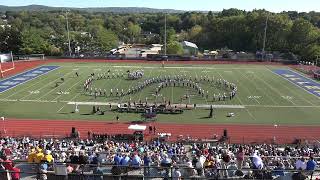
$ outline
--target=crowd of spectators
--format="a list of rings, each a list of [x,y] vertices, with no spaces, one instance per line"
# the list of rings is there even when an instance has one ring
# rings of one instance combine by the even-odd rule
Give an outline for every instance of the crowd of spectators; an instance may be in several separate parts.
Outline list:
[[[317,162],[315,157],[319,157],[320,153],[320,148],[316,145],[283,146],[267,144],[253,145],[226,144],[194,143],[190,144],[182,143],[169,143],[156,141],[150,142],[116,142],[107,140],[101,143],[91,139],[84,140],[72,139],[34,139],[26,137],[22,138],[14,138],[9,137],[0,139],[0,158],[1,170],[9,170],[13,179],[19,179],[19,174],[20,170],[14,166],[14,162],[25,161],[29,163],[36,163],[36,168],[43,174],[52,169],[54,164],[65,163],[66,167],[68,173],[78,173],[90,171],[94,173],[104,173],[99,168],[103,165],[109,165],[113,174],[118,175],[132,171],[139,171],[146,176],[172,177],[174,179],[197,176],[211,178],[228,178],[237,176],[249,179],[254,178],[270,177],[290,175],[294,178],[300,179],[312,175],[317,166]],[[46,179],[45,174],[39,178]],[[290,174],[289,170],[296,170]]]

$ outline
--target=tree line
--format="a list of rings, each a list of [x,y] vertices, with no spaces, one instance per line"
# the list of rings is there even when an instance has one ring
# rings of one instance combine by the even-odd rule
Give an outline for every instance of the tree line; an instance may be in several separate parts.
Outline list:
[[[185,40],[190,41],[198,45],[199,49],[203,50],[207,49],[212,50],[224,48],[228,48],[236,51],[244,51],[255,52],[261,50],[263,46],[264,30],[267,25],[265,51],[291,52],[298,55],[305,60],[316,59],[320,54],[320,12],[299,13],[294,11],[274,13],[263,10],[246,11],[235,9],[226,9],[217,13],[209,12],[205,13],[201,12],[190,12],[165,14],[161,13],[138,13],[122,14],[99,12],[89,12],[72,10],[68,12],[62,11],[7,11],[1,14],[0,26],[0,52],[5,52],[12,51],[16,54],[44,53],[47,55],[62,55],[68,51],[68,36],[66,26],[66,16],[68,16],[72,52],[75,47],[81,47],[81,52],[107,52],[111,49],[117,47],[118,42],[151,44],[154,43],[164,43],[164,30],[165,18],[167,23],[167,31],[168,53],[181,53],[181,48],[178,42]]]

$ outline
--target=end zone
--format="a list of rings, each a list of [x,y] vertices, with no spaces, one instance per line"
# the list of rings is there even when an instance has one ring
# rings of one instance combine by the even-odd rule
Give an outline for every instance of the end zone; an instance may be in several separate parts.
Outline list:
[[[27,82],[38,77],[56,69],[60,67],[61,66],[41,66],[25,72],[24,72],[8,78],[0,81],[0,93],[4,92],[15,87],[19,85]]]
[[[318,97],[320,97],[320,83],[317,82],[309,78],[302,76],[302,75],[291,70],[285,69],[275,69],[277,70],[272,70],[272,72],[284,78],[297,86]]]

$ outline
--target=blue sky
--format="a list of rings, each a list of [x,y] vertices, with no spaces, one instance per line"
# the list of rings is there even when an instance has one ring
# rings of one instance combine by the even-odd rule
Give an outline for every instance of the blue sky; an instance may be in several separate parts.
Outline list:
[[[129,7],[137,7],[164,8],[184,10],[204,10],[221,11],[222,9],[233,8],[243,9],[244,10],[261,9],[263,8],[270,11],[277,12],[293,10],[301,12],[312,11],[316,11],[320,12],[320,0],[1,0],[0,4],[2,5],[17,6],[35,4],[51,6],[62,7]]]

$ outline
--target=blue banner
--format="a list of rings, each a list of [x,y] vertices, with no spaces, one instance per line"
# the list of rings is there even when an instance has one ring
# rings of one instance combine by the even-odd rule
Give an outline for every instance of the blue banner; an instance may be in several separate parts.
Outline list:
[[[60,67],[58,66],[42,66],[37,68],[21,73],[16,75],[0,81],[0,93],[4,92],[19,85],[27,82],[38,77],[56,69]]]
[[[296,85],[302,88],[310,93],[320,97],[320,83],[313,80],[309,78],[302,76],[302,75],[291,70],[285,69],[275,69],[277,70],[273,70],[273,72],[279,75]]]

